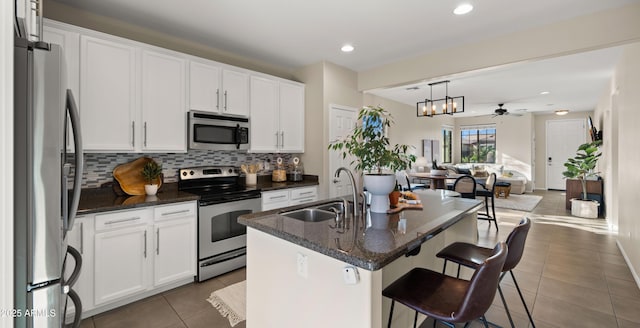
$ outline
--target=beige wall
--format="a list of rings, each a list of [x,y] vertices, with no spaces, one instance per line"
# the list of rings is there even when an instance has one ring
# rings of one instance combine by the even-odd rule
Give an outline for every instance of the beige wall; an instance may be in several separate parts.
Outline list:
[[[180,38],[170,36],[150,29],[144,28],[118,20],[94,14],[51,0],[46,0],[44,14],[46,18],[129,39],[209,59],[224,63],[289,79],[293,78],[291,70],[244,57]]]
[[[546,147],[546,122],[550,120],[557,120],[578,119],[585,120],[585,125],[588,116],[593,115],[593,112],[581,112],[571,113],[563,116],[559,116],[554,114],[540,115],[535,115],[535,159],[534,163],[535,171],[534,170],[535,178],[535,189],[546,189],[546,171],[547,165],[546,160],[547,156]],[[585,140],[589,141],[590,137],[586,128],[585,131]]]
[[[638,143],[640,139],[640,92],[640,44],[635,44],[626,47],[621,60],[616,68],[613,91],[614,98],[611,110],[616,123],[603,127],[603,132],[610,130],[612,134],[618,134],[612,141],[617,141],[617,158],[610,154],[604,154],[608,161],[619,173],[614,179],[612,188],[617,190],[617,197],[606,200],[607,204],[613,202],[617,208],[618,234],[618,243],[624,254],[638,284],[640,285],[640,221],[638,217],[640,210],[640,194],[637,189],[640,184],[640,172],[637,167],[640,162],[640,155]],[[603,114],[607,111],[601,108],[597,111]]]

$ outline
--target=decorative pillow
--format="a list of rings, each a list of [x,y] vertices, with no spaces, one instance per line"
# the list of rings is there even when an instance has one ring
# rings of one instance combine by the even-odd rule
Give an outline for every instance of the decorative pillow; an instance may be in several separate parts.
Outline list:
[[[463,174],[470,175],[472,174],[470,169],[464,168],[458,168],[457,171],[458,174]]]
[[[488,171],[484,170],[474,170],[473,172],[473,176],[476,177],[488,177],[489,175]]]

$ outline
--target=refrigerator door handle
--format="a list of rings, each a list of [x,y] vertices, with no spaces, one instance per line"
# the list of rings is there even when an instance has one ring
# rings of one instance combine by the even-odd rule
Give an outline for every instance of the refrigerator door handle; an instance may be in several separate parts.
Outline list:
[[[74,316],[74,320],[72,324],[65,326],[68,327],[75,328],[79,328],[82,320],[81,316],[82,314],[82,305],[80,297],[77,294],[73,289],[69,289],[67,295],[71,300],[74,305],[75,312]],[[66,306],[64,313],[63,318],[66,317]]]
[[[67,253],[73,257],[75,264],[73,271],[69,277],[64,283],[65,287],[66,286],[72,287],[75,283],[79,277],[81,271],[82,263],[82,257],[80,253],[75,248],[68,244],[67,249]],[[65,261],[65,267],[66,265],[66,259]]]
[[[73,131],[75,155],[75,169],[73,191],[70,207],[68,213],[67,226],[70,231],[73,227],[73,226],[80,200],[81,184],[83,173],[83,155],[82,140],[80,126],[80,120],[75,100],[71,89],[67,89],[66,96],[66,105],[69,115]],[[66,190],[66,186],[62,187]]]

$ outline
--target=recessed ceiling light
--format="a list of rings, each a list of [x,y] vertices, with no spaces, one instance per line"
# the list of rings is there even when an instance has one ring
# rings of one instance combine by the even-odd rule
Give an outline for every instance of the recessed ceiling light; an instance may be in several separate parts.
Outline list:
[[[341,51],[345,52],[349,53],[347,52],[352,52],[354,50],[354,46],[350,44],[346,44],[342,46]]]
[[[461,4],[456,7],[453,12],[457,15],[463,15],[468,13],[472,11],[473,10],[473,6],[471,4],[465,3],[463,4]]]
[[[548,91],[543,91],[539,93],[541,94],[539,95],[546,95],[551,93]]]
[[[565,109],[559,109],[561,110],[556,110],[555,113],[557,115],[561,115],[559,116],[565,115],[569,113],[569,110]]]

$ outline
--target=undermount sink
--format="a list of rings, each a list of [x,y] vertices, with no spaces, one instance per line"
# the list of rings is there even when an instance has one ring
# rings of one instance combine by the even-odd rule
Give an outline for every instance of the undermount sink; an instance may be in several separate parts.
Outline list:
[[[321,209],[315,208],[305,208],[307,209],[302,209],[289,212],[282,213],[281,215],[291,218],[307,222],[320,222],[328,220],[335,219],[337,215],[333,212]]]

